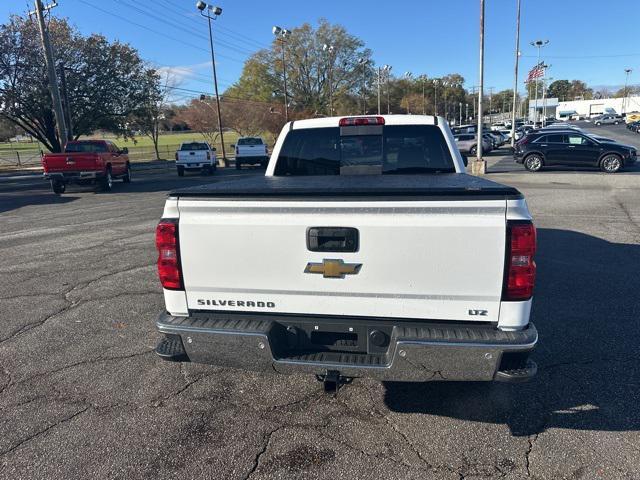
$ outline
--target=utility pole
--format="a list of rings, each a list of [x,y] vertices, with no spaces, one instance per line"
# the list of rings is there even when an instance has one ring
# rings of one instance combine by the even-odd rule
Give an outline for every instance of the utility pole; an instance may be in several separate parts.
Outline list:
[[[483,104],[482,100],[484,85],[484,24],[485,0],[480,0],[480,16],[479,41],[480,45],[479,50],[479,78],[478,101],[477,148],[477,158],[472,165],[472,173],[476,175],[483,175],[486,171],[486,163],[483,159]]]
[[[291,34],[290,30],[277,26],[272,27],[272,32],[276,38],[281,37],[279,39],[281,42],[283,74],[284,97],[285,117],[285,122],[288,122],[289,115],[288,112],[288,103],[287,82],[286,61],[285,54],[286,40]]]
[[[328,85],[329,107],[329,116],[333,116],[333,91],[332,86],[333,66],[334,60],[333,53],[335,49],[333,45],[324,44],[322,49],[328,53],[328,58],[329,62],[328,67]]]
[[[521,0],[517,0],[516,27],[516,34],[515,57],[514,80],[512,112],[511,137],[511,144],[513,148],[515,145],[516,113],[516,106],[518,87],[518,77],[519,59],[520,53],[519,49],[520,41],[520,20]]]
[[[362,67],[362,91],[363,111],[363,115],[366,115],[366,65],[369,61],[365,58],[361,58],[357,61]]]
[[[41,36],[48,76],[48,80],[58,135],[61,149],[65,144],[68,137],[67,135],[64,115],[61,98],[56,75],[53,50],[49,38],[49,32],[45,24],[43,12],[52,9],[57,5],[55,2],[44,7],[41,0],[35,0],[35,11]]]
[[[469,118],[469,105],[467,102],[465,105],[465,118],[468,122]]]
[[[381,116],[381,79],[382,67],[378,67],[377,72],[377,114]]]
[[[462,102],[459,102],[459,125],[462,125]]]
[[[546,69],[550,67],[550,65],[543,65],[543,76],[542,83],[543,93],[542,91],[543,113],[542,126],[544,127],[546,123],[547,114],[546,101],[546,80],[547,82],[546,73]],[[552,78],[547,79],[552,81]]]
[[[438,116],[437,94],[437,88],[439,80],[439,79],[435,78],[437,79],[433,79],[434,91],[434,116]]]

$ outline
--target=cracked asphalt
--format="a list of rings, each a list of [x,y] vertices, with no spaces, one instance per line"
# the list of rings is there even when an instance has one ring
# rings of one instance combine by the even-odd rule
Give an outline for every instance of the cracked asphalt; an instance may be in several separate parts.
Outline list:
[[[173,172],[140,173],[131,185],[116,184],[112,195],[72,189],[62,197],[52,196],[43,184],[0,183],[0,479],[174,478],[267,479],[336,479],[623,478],[640,479],[640,321],[640,175],[634,172],[613,177],[594,172],[546,172],[532,174],[508,168],[487,178],[517,186],[525,194],[539,230],[539,277],[532,317],[540,332],[540,345],[533,358],[539,363],[539,375],[528,384],[444,383],[407,384],[356,379],[335,397],[324,395],[320,384],[308,376],[265,376],[236,370],[160,361],[152,352],[157,339],[153,321],[164,305],[155,271],[154,227],[162,212],[165,192],[176,186],[211,181],[196,175],[179,180]],[[235,170],[215,175],[234,177]],[[497,156],[491,163],[509,164]]]

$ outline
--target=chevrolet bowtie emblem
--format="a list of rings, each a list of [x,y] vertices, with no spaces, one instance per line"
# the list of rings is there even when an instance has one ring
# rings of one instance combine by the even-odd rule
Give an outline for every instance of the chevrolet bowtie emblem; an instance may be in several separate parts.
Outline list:
[[[322,274],[324,278],[343,278],[347,275],[357,274],[360,271],[362,264],[352,263],[344,263],[344,261],[340,259],[325,259],[320,263],[309,262],[305,269],[305,273]]]

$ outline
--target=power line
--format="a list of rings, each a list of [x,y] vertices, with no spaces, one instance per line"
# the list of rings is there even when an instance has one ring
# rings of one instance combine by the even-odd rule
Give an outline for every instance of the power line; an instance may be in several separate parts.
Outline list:
[[[208,52],[209,51],[197,45],[187,42],[183,40],[166,34],[153,29],[145,25],[133,21],[114,13],[92,4],[85,0],[77,0],[82,3],[101,12],[114,17],[131,24],[160,36],[177,42],[204,52]],[[244,61],[221,54],[219,56],[228,60],[244,63]]]
[[[179,30],[179,31],[200,39],[208,41],[208,37],[195,31],[191,28],[187,27],[183,24],[177,23],[177,21],[167,19],[150,12],[131,3],[127,0],[115,0],[116,2],[121,4],[140,13],[146,17],[151,17],[159,22]],[[245,55],[254,54],[253,50],[249,50],[241,46],[237,46],[220,39],[216,39],[216,43],[221,46]]]
[[[631,53],[629,54],[624,54],[602,55],[595,55],[573,56],[569,56],[545,55],[545,58],[570,59],[579,59],[602,58],[612,58],[629,57],[640,56],[640,53]],[[522,55],[523,58],[537,58],[537,56],[531,55]]]

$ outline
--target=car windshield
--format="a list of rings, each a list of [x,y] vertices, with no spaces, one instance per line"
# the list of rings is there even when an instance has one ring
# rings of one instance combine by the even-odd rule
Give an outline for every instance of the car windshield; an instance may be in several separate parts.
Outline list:
[[[108,151],[107,145],[103,142],[71,142],[66,145],[65,150],[66,153],[103,153]]]
[[[209,147],[207,143],[191,142],[193,143],[186,143],[181,146],[180,150],[183,151],[194,151],[209,150]]]
[[[242,138],[238,140],[237,144],[240,145],[262,145],[263,143],[262,139],[260,138]]]
[[[293,130],[287,134],[278,158],[274,174],[278,176],[293,175],[351,175],[413,173],[455,173],[454,163],[443,135],[437,126],[423,125],[404,125],[386,126],[372,125],[326,128],[302,129]]]

